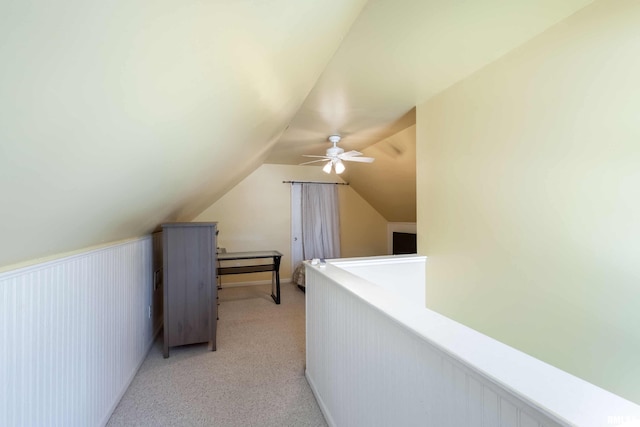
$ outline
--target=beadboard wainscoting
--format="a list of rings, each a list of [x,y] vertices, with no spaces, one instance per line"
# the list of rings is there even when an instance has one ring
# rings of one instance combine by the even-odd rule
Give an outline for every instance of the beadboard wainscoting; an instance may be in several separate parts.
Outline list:
[[[150,310],[152,302],[152,243],[150,237],[142,237],[0,274],[0,341],[2,345],[0,352],[0,426],[99,426],[104,425],[142,363],[153,341],[154,335]]]
[[[424,287],[425,257],[378,257],[373,259],[329,260],[326,265],[306,265],[306,376],[329,425],[334,426],[399,426],[480,427],[611,426],[612,416],[640,420],[639,406],[425,308],[422,295],[416,293],[414,283]]]

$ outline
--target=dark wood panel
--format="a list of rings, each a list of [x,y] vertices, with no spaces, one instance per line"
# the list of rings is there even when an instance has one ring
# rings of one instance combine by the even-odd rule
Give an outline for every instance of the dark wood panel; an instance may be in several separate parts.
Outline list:
[[[215,260],[215,223],[187,223],[183,226],[179,223],[163,224],[164,256],[164,276],[165,294],[164,301],[165,357],[168,357],[168,347],[204,342],[208,342],[210,350],[215,350],[217,307],[216,299],[217,295]]]
[[[247,273],[262,272],[275,271],[275,264],[266,264],[264,265],[255,265],[243,266],[221,267],[218,268],[218,274],[221,275],[240,274]]]
[[[157,332],[162,325],[163,321],[163,247],[162,232],[158,231],[153,233],[152,238],[153,246],[152,267],[153,271],[152,296],[152,317],[153,331]]]

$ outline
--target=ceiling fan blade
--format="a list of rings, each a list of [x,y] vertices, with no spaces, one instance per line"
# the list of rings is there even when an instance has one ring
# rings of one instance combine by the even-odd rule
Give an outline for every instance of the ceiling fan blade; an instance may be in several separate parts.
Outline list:
[[[362,156],[362,153],[354,150],[350,150],[352,151],[345,152],[339,155],[339,157],[343,158],[348,157]]]
[[[298,165],[305,165],[313,163],[329,161],[331,161],[331,159],[321,159],[317,160],[313,160],[308,162],[301,163]]]
[[[337,144],[340,140],[340,136],[336,135],[331,135],[328,140],[334,145],[327,150],[326,155],[301,155],[307,157],[320,159],[299,164],[304,165],[312,163],[326,161],[327,163],[326,167],[331,168],[331,164],[336,166],[336,173],[340,173],[345,169],[341,161],[349,161],[367,163],[371,163],[376,159],[369,157],[361,157],[362,153],[355,150],[351,150],[346,152],[342,148],[337,146]],[[329,173],[331,170],[325,172]],[[337,171],[341,168],[340,172]]]
[[[342,158],[343,161],[364,162],[362,163],[371,163],[376,159],[369,157],[348,157],[346,158]]]

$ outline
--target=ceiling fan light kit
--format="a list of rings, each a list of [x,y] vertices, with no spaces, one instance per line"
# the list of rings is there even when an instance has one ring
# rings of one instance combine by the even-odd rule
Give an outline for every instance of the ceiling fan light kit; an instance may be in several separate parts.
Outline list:
[[[325,166],[324,166],[322,170],[326,173],[329,174],[331,173],[332,166],[332,162],[327,162]]]
[[[353,150],[345,153],[343,149],[337,146],[337,144],[342,138],[338,135],[332,135],[327,139],[334,145],[326,150],[326,155],[322,156],[316,155],[302,155],[306,157],[320,158],[318,160],[314,160],[300,164],[303,165],[324,161],[326,163],[322,170],[326,173],[331,173],[332,167],[338,175],[345,171],[345,168],[343,161],[350,161],[368,163],[372,163],[375,158],[367,157],[361,157],[362,153]]]

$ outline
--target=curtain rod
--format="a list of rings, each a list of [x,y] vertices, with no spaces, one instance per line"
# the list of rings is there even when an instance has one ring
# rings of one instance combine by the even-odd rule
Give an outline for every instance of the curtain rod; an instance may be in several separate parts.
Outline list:
[[[305,181],[282,181],[283,183],[300,184],[324,184],[343,185],[349,185],[349,183],[331,182],[325,182]]]

